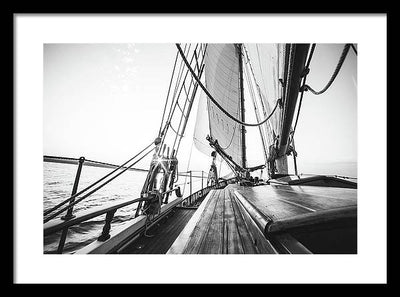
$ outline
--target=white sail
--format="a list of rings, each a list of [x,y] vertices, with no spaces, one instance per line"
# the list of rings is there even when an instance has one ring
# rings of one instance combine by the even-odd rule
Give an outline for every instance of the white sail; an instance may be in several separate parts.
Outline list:
[[[207,48],[205,60],[205,81],[207,89],[214,98],[226,111],[237,119],[241,119],[239,81],[239,57],[237,47],[233,44],[209,44]],[[237,163],[241,164],[242,160],[241,137],[241,126],[226,115],[208,98],[208,111],[210,135],[217,140],[222,149]]]
[[[198,105],[196,121],[194,131],[193,141],[196,149],[207,156],[211,156],[211,151],[212,153],[213,149],[205,138],[210,134],[209,129],[208,109],[207,106],[207,95],[202,91],[200,91],[199,101]]]
[[[260,118],[263,119],[271,113],[278,99],[282,97],[282,85],[279,80],[284,78],[284,66],[285,44],[245,44],[246,49],[258,87],[260,103]],[[281,114],[276,111],[268,122],[262,126],[266,131],[268,145],[273,145],[273,138],[272,136],[277,134],[279,127]]]
[[[244,70],[251,71],[254,81],[253,87],[256,94],[258,119],[262,120],[270,114],[277,103],[278,99],[282,97],[282,83],[278,80],[284,78],[284,66],[285,44],[245,44],[244,61]],[[207,89],[217,102],[227,111],[237,119],[241,119],[239,78],[239,59],[237,47],[233,44],[209,44],[206,51],[204,76]],[[241,126],[227,116],[208,98],[206,107],[202,96],[206,96],[202,91],[199,106],[194,137],[195,148],[208,155],[212,152],[205,138],[208,134],[218,141],[222,149],[238,164],[242,164]],[[268,147],[274,143],[274,136],[278,134],[281,117],[281,113],[277,110],[267,122],[260,127],[262,136],[265,140]],[[204,123],[208,123],[208,127],[204,127]],[[266,155],[269,149],[266,147]]]

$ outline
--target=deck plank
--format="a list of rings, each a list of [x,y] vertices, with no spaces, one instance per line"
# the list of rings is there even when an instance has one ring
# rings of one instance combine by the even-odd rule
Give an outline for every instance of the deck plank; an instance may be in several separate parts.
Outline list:
[[[201,254],[223,254],[224,231],[223,226],[224,228],[224,190],[220,190],[217,192],[216,203],[215,208],[210,222],[209,223],[209,227],[206,235],[200,247],[199,252]]]
[[[231,198],[236,200],[236,202],[243,218],[246,228],[248,231],[251,238],[257,254],[274,254],[278,252],[273,248],[273,247],[271,243],[266,239],[263,233],[241,203],[235,198]]]
[[[244,252],[241,239],[239,235],[237,223],[237,219],[235,215],[233,207],[232,202],[233,197],[229,190],[225,190],[224,193],[224,201],[225,205],[224,207],[225,211],[224,216],[224,230],[225,238],[224,236],[225,241],[224,246],[223,253],[232,254],[243,254]]]
[[[257,254],[258,252],[254,244],[253,239],[246,225],[240,209],[236,201],[236,199],[231,199],[231,202],[235,218],[237,232],[239,236],[242,248],[240,249],[246,254]]]
[[[207,233],[215,208],[217,200],[218,200],[219,190],[216,190],[211,193],[203,212],[200,218],[189,237],[187,244],[183,251],[184,254],[196,254],[198,253],[203,240]]]
[[[180,253],[193,254],[205,253],[210,254],[255,254],[259,253],[266,254],[277,252],[268,239],[264,236],[262,228],[258,226],[250,214],[245,203],[236,197],[235,191],[241,194],[250,204],[276,224],[292,219],[312,215],[317,218],[320,211],[321,215],[326,211],[352,208],[357,207],[357,189],[310,186],[278,185],[267,185],[252,187],[245,187],[231,184],[224,189],[214,190],[196,212],[189,224],[191,226],[184,236],[179,236],[171,248],[172,252],[176,250]],[[293,253],[305,251],[300,250],[297,242],[287,240],[283,237],[284,244],[290,244]]]
[[[162,248],[163,254],[167,251],[172,244],[174,240],[189,220],[194,213],[194,210],[182,209],[176,209],[174,214],[170,217],[169,217],[161,223],[157,230],[154,231],[150,229],[148,233],[150,236],[154,236],[154,240],[152,244],[149,244],[148,254],[158,253],[161,246],[166,248]],[[166,238],[168,239],[166,243]]]
[[[129,245],[119,252],[121,254],[165,254],[168,250],[187,223],[195,212],[195,210],[189,209],[176,209],[173,214],[170,214],[168,219],[164,220],[158,225],[156,225],[150,228],[147,233],[156,236],[152,237],[146,237],[142,236]]]

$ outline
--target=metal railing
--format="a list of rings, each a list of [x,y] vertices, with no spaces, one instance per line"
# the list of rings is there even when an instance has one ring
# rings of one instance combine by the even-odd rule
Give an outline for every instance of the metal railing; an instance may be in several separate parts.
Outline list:
[[[44,237],[61,231],[60,239],[58,244],[57,253],[62,254],[63,252],[69,228],[105,214],[104,226],[100,235],[97,239],[99,241],[105,241],[110,238],[111,223],[117,210],[142,201],[145,201],[149,198],[137,198],[117,203],[104,205],[100,207],[93,208],[73,215],[74,205],[81,201],[124,172],[133,166],[137,161],[129,166],[125,166],[129,161],[120,166],[85,189],[77,192],[81,174],[82,168],[86,159],[82,156],[79,160],[73,187],[71,197],[51,208],[44,211],[44,215],[48,217],[44,219]],[[190,194],[179,203],[178,206],[185,207],[196,207],[209,192],[210,190],[224,187],[234,179],[222,180],[216,184],[203,188],[203,171],[201,171],[201,178],[202,189],[192,194],[192,177],[200,177],[192,175],[192,171],[188,171],[190,178]],[[123,169],[122,171],[82,197],[76,198],[81,194],[118,170]],[[168,201],[167,197],[169,197],[174,191],[177,197],[182,197],[180,187],[176,187],[161,194],[163,201]],[[56,216],[66,211],[65,215],[58,218]],[[57,211],[56,210],[68,202],[68,205]],[[157,220],[166,214],[161,214],[154,219]]]
[[[152,144],[149,145],[136,155],[132,158],[121,165],[89,186],[82,190],[77,193],[72,193],[71,197],[65,200],[53,207],[44,211],[44,216],[48,216],[44,218],[44,223],[49,221],[66,210],[72,208],[76,204],[80,202],[97,191],[120,175],[128,170],[154,150],[154,148],[148,151],[142,156],[135,161],[127,167],[123,167],[130,162],[134,160],[140,155],[148,149]],[[103,183],[95,188],[88,193],[79,198],[75,201],[78,196],[86,192],[100,182],[104,181]],[[81,156],[80,160],[82,159],[83,161],[79,163],[78,171],[80,175],[80,169],[83,164],[85,158]],[[64,207],[57,211],[56,210],[69,201],[70,202],[68,206],[64,206]],[[110,178],[112,174],[121,169],[123,170]],[[105,181],[104,180],[109,177],[109,179]]]
[[[103,242],[110,238],[111,223],[117,210],[128,206],[141,201],[146,201],[148,198],[138,198],[129,200],[112,204],[109,204],[78,213],[78,214],[71,216],[65,221],[65,217],[60,218],[52,220],[44,224],[44,236],[46,236],[62,231],[57,251],[60,255],[63,251],[68,230],[71,227],[92,219],[100,216],[106,214],[104,225],[101,233],[97,240]],[[166,195],[169,195],[174,192],[179,193],[181,189],[178,187],[168,191],[162,193],[163,200]]]
[[[183,207],[188,208],[197,207],[202,201],[209,192],[213,189],[220,189],[226,187],[229,183],[233,183],[237,180],[235,176],[234,178],[223,180],[218,181],[218,183],[208,186],[197,191],[193,193],[192,193],[187,197],[180,203],[179,207]]]
[[[73,213],[74,206],[97,191],[128,170],[154,150],[154,148],[148,149],[152,146],[153,142],[152,142],[137,154],[133,157],[81,191],[77,192],[82,168],[85,161],[84,157],[79,158],[78,167],[71,195],[71,197],[44,211],[44,236],[57,232],[52,230],[57,229],[58,231],[62,230],[57,250],[57,253],[62,253],[63,251],[69,227],[71,226],[100,215],[106,213],[106,219],[102,234],[99,238],[99,240],[106,240],[109,235],[110,225],[116,210],[121,207],[126,206],[124,201],[121,205],[116,205],[114,209],[108,209],[107,207],[84,216],[79,216],[78,220]],[[51,221],[61,214],[66,211],[66,215],[57,220]],[[90,191],[88,190],[101,182],[103,183]],[[54,226],[63,226],[59,229],[55,228]],[[131,165],[127,166],[128,163],[134,161]],[[122,170],[118,173],[116,173],[118,170]],[[82,194],[84,196],[77,197]],[[131,202],[128,205],[137,201]],[[114,177],[111,175],[115,173]],[[65,206],[66,202],[69,204]]]
[[[133,199],[126,201],[105,206],[99,207],[82,212],[76,215],[72,218],[66,221],[62,219],[56,219],[51,221],[44,224],[44,236],[46,236],[60,231],[89,220],[107,213],[108,218],[112,220],[114,213],[119,209],[140,201],[144,199],[138,197],[137,199]],[[107,232],[102,232],[103,238],[107,236]]]

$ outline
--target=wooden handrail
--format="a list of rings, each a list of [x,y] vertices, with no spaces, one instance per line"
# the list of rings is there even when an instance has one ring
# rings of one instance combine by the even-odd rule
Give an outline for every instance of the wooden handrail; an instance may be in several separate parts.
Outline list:
[[[348,206],[346,207],[341,207],[332,209],[324,210],[320,210],[316,212],[308,213],[299,215],[289,218],[279,220],[271,222],[269,222],[265,229],[266,234],[269,234],[282,232],[286,232],[291,229],[298,228],[317,226],[324,224],[331,224],[335,222],[339,223],[344,222],[351,220],[356,222],[357,218],[357,206]]]

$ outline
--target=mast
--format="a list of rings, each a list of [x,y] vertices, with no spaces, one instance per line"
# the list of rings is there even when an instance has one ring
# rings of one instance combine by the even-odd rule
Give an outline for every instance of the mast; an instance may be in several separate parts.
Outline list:
[[[283,100],[282,117],[279,134],[280,135],[279,144],[277,150],[277,156],[276,160],[277,172],[279,174],[288,174],[287,154],[287,150],[289,143],[289,138],[295,109],[299,92],[300,84],[301,81],[309,48],[309,44],[296,44],[288,46],[287,55],[285,59],[285,87]]]
[[[239,59],[239,80],[240,100],[241,120],[243,122],[245,122],[245,115],[244,98],[243,77],[243,68],[242,49],[242,44],[237,44]],[[246,169],[246,146],[245,135],[246,131],[244,125],[241,126],[241,130],[242,158],[242,167]]]

